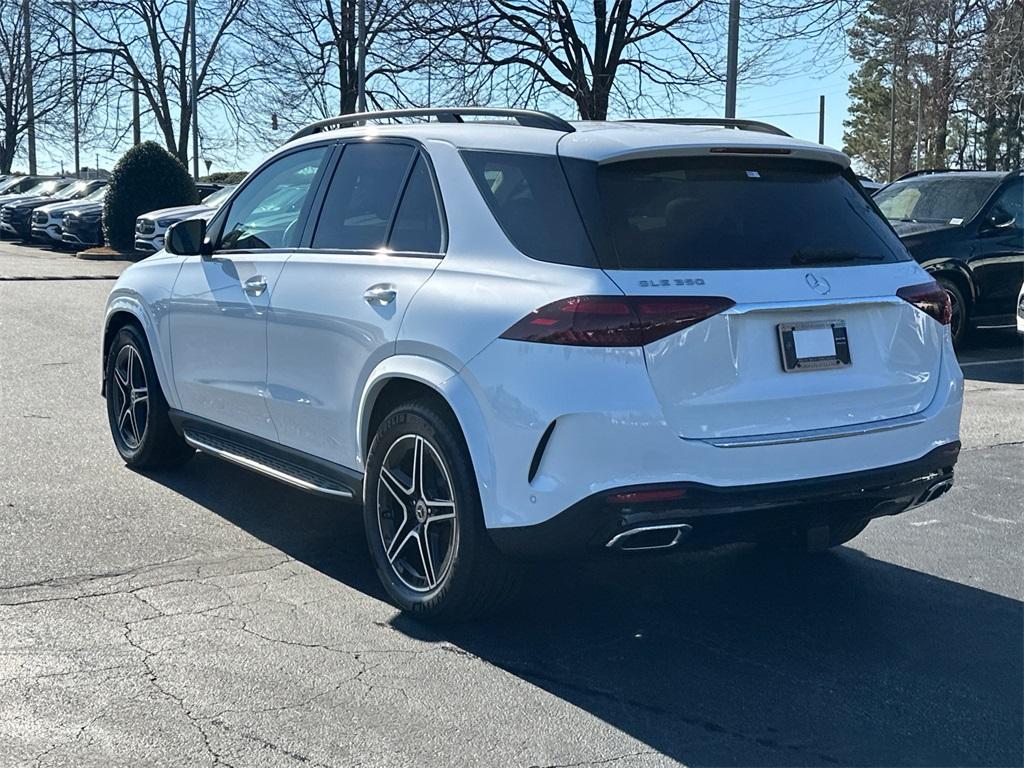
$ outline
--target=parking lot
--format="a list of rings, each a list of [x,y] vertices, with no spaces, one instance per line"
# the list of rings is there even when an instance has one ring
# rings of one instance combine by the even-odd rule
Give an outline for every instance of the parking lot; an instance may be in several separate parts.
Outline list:
[[[848,546],[818,557],[788,560],[745,546],[651,558],[536,565],[522,597],[500,617],[455,629],[426,627],[399,615],[386,601],[373,573],[356,509],[309,496],[201,454],[179,471],[142,475],[126,469],[111,444],[100,389],[99,348],[103,301],[122,262],[81,262],[68,256],[5,242],[0,245],[0,766],[301,766],[1022,765],[1024,709],[1024,352],[1018,335],[1004,330],[981,333],[961,357],[968,387],[955,489],[934,503],[898,517],[878,520]]]

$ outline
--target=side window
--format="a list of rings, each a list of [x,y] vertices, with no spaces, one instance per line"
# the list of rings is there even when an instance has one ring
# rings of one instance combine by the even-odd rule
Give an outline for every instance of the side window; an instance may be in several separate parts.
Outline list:
[[[409,145],[382,143],[351,143],[346,146],[330,183],[312,242],[312,248],[355,250],[375,250],[386,246],[389,227],[412,160],[416,150]]]
[[[437,199],[429,170],[423,157],[418,156],[402,196],[389,239],[388,246],[391,250],[402,252],[439,253],[442,245],[442,230]]]
[[[307,199],[311,193],[311,186],[329,150],[326,146],[318,146],[288,154],[264,168],[248,183],[230,205],[219,247],[220,250],[242,250],[295,247],[301,234],[297,225]]]
[[[989,211],[988,217],[992,219],[994,217],[1003,221],[1013,218],[1013,223],[1006,225],[1006,229],[1024,230],[1024,180],[1018,179],[1009,184],[1000,194]]]

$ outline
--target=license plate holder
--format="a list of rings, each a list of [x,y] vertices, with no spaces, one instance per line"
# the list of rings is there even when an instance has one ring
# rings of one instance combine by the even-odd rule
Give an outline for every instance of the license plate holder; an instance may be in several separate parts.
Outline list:
[[[791,372],[833,369],[851,365],[850,348],[846,325],[842,320],[821,321],[781,324],[777,326],[780,348],[781,359],[784,371]]]

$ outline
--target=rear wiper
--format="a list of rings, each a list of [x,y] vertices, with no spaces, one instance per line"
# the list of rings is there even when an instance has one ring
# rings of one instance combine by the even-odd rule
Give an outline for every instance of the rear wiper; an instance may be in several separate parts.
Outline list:
[[[797,252],[792,258],[792,263],[803,265],[812,264],[845,263],[860,261],[871,262],[884,261],[884,256],[842,251],[816,251],[814,252]]]

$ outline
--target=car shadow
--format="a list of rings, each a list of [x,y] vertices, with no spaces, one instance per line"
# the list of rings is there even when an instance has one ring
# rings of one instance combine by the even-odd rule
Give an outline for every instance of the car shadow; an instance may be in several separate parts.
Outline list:
[[[976,330],[960,350],[957,355],[966,379],[971,381],[1006,384],[1024,384],[1024,338],[1013,329],[1001,329]]]
[[[393,629],[428,642],[445,642],[559,698],[635,738],[651,750],[689,765],[1020,765],[1022,761],[1024,603],[873,558],[849,546],[811,559],[771,556],[751,547],[735,546],[709,552],[580,562],[528,564],[521,595],[497,617],[458,626],[437,627],[395,614]],[[366,550],[359,510],[309,496],[201,455],[180,471],[148,475],[315,570],[377,599],[384,599]],[[538,739],[551,737],[538,725]]]

